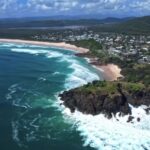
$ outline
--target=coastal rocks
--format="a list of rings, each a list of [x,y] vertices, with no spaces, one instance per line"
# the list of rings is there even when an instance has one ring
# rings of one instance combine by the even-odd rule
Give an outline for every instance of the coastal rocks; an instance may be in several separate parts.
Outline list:
[[[131,121],[135,118],[133,116],[129,116],[127,122],[133,122]]]
[[[68,92],[66,92],[60,95],[61,99],[62,100],[63,100],[65,106],[69,108],[70,108],[71,112],[74,112],[76,109],[84,113],[85,114],[89,114],[96,115],[100,113],[106,114],[105,115],[109,118],[113,117],[112,116],[113,113],[114,115],[119,112],[122,114],[120,115],[130,114],[131,112],[130,108],[127,102],[123,103],[122,104],[123,98],[121,94],[115,95],[111,98],[107,95],[103,94],[103,95],[96,93],[98,94],[88,93],[82,93],[71,91]]]
[[[131,114],[131,110],[127,102],[123,102],[124,100],[124,99],[121,94],[114,95],[111,97],[110,98],[108,94],[103,94],[97,93],[95,94],[91,92],[88,93],[76,92],[73,90],[72,90],[68,92],[64,92],[63,94],[60,94],[61,99],[66,107],[70,108],[71,112],[74,112],[76,109],[85,114],[89,114],[96,115],[100,113],[106,114],[105,115],[106,117],[111,118],[113,113],[115,116],[116,114],[116,113],[120,112],[120,115],[124,115]]]
[[[136,107],[142,105],[150,106],[150,95],[149,93],[145,91],[141,91],[135,92],[130,93],[125,90],[120,83],[115,85],[117,86],[116,87],[117,91],[113,93],[96,91],[93,92],[92,90],[87,91],[85,90],[74,89],[69,91],[65,91],[65,92],[59,95],[65,106],[68,107],[73,113],[76,109],[77,110],[85,114],[89,114],[96,115],[101,113],[105,115],[107,118],[111,118],[114,114],[114,117],[118,112],[120,116],[126,115],[130,115],[132,117],[129,117],[128,122],[131,122],[133,119],[131,111],[131,107],[128,105],[130,104]],[[96,86],[96,82],[94,82],[93,85]],[[140,121],[140,119],[137,120]]]
[[[148,115],[150,114],[150,107],[148,108],[145,109],[145,110]]]
[[[133,93],[130,94],[128,98],[128,102],[132,105],[137,107],[138,106],[143,105],[150,106],[150,91],[144,91],[140,90],[140,91]]]

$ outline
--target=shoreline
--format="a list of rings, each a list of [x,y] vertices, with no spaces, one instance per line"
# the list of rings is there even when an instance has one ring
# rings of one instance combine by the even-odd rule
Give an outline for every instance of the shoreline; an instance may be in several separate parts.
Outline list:
[[[124,77],[121,74],[121,68],[118,68],[120,67],[114,64],[101,65],[97,65],[98,61],[97,63],[97,58],[95,57],[96,58],[92,58],[84,56],[84,53],[85,54],[89,52],[89,49],[84,48],[75,46],[76,45],[73,45],[63,42],[56,43],[52,42],[36,41],[28,40],[12,39],[0,39],[0,42],[10,43],[23,44],[27,44],[43,46],[47,46],[57,48],[62,48],[68,50],[72,50],[76,52],[78,53],[76,54],[83,54],[83,56],[80,56],[86,58],[87,58],[89,63],[90,64],[99,71],[100,71],[101,74],[104,80],[109,81],[114,81],[121,77]],[[93,64],[93,59],[94,59],[94,63]]]
[[[104,80],[109,81],[117,81],[119,77],[120,78],[124,78],[123,77],[121,74],[121,67],[120,69],[117,65],[113,64],[109,64],[105,65],[102,66],[100,65],[101,66],[97,65],[95,67],[102,72],[103,78]]]
[[[72,45],[64,42],[60,42],[56,43],[52,42],[36,41],[28,40],[12,39],[0,39],[0,42],[10,43],[23,44],[28,44],[42,46],[47,46],[57,48],[63,48],[67,50],[72,50],[78,53],[85,53],[89,52],[89,50],[85,48],[74,46],[76,45]]]
[[[99,63],[98,58],[96,57],[90,57],[88,54],[87,56],[85,52],[84,54],[77,54],[77,56],[85,58],[88,62],[90,64],[99,71],[100,71],[101,74],[103,78],[103,80],[110,81],[116,81],[120,78],[121,79],[125,77],[121,74],[122,69],[117,65],[112,63],[107,64],[103,64],[103,65]]]

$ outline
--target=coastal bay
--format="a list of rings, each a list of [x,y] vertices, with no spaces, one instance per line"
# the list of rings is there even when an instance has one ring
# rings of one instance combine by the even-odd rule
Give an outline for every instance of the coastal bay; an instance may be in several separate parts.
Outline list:
[[[86,53],[90,52],[89,51],[89,49],[81,47],[80,47],[70,44],[64,42],[58,43],[56,41],[56,43],[41,41],[22,40],[16,39],[0,39],[0,42],[10,43],[23,44],[37,45],[42,46],[47,46],[57,48],[69,50],[71,50],[75,51],[77,56],[83,55],[82,56],[86,58]],[[121,73],[120,75],[121,70],[117,65],[113,64],[105,65],[106,66],[102,65],[97,65],[96,61],[94,61],[94,64],[93,62],[93,58],[89,57],[88,58],[88,61],[91,65],[101,72],[99,73],[104,77],[101,77],[105,80],[110,80],[110,81],[114,80],[118,80],[116,79],[122,76]],[[96,60],[96,58],[94,59],[95,60]]]
[[[141,145],[148,146],[149,142],[147,139],[149,139],[149,108],[145,106],[149,103],[149,95],[143,91],[144,85],[142,84],[129,84],[123,83],[123,89],[119,91],[117,88],[120,82],[111,81],[119,77],[121,69],[112,64],[110,65],[106,65],[100,64],[96,57],[94,58],[86,57],[84,52],[80,53],[74,50],[70,51],[64,49],[60,47],[56,48],[49,46],[32,44],[28,44],[23,42],[16,44],[16,42],[6,42],[2,43],[3,48],[10,49],[13,54],[18,54],[17,58],[25,55],[29,60],[29,56],[35,56],[31,59],[38,57],[42,58],[43,56],[51,60],[51,59],[59,62],[49,64],[46,60],[47,68],[55,66],[56,71],[52,73],[51,79],[55,76],[59,77],[57,82],[53,82],[52,80],[45,76],[47,71],[38,78],[38,83],[36,80],[35,89],[29,89],[35,92],[36,90],[37,84],[45,83],[49,85],[44,87],[40,85],[40,90],[46,89],[48,96],[43,99],[43,94],[37,99],[39,97],[31,98],[36,102],[30,103],[30,100],[26,96],[24,100],[20,97],[18,101],[13,101],[13,106],[25,109],[21,115],[17,115],[16,119],[12,121],[13,140],[21,147],[28,145],[28,137],[24,140],[19,138],[20,133],[17,129],[22,129],[22,123],[17,119],[21,117],[23,121],[27,121],[23,114],[30,115],[30,110],[32,112],[40,110],[39,114],[43,116],[38,119],[37,112],[30,121],[26,123],[24,130],[29,134],[32,129],[28,131],[25,130],[32,121],[35,128],[35,132],[32,135],[31,144],[34,148],[35,146],[32,142],[35,142],[34,139],[41,139],[38,133],[36,127],[42,127],[42,124],[38,124],[37,120],[47,119],[59,114],[61,121],[57,118],[48,123],[43,122],[48,125],[46,129],[50,129],[49,124],[51,124],[53,129],[52,121],[56,127],[55,121],[58,122],[57,126],[60,130],[64,129],[63,127],[67,128],[67,135],[61,139],[68,140],[67,148],[69,143],[72,145],[67,137],[73,135],[72,141],[76,141],[74,139],[77,131],[77,139],[79,139],[81,143],[78,147],[78,149],[89,149],[87,150],[96,149],[102,149],[105,147],[117,147],[118,150],[125,145],[130,148],[132,142],[137,141],[142,138],[140,142],[136,143],[136,147],[140,147]],[[23,95],[22,88],[28,88],[23,85],[13,84],[7,90],[11,92],[6,94],[8,100],[14,99],[16,97],[16,91],[21,91]],[[132,101],[132,105],[129,105],[123,96],[128,96],[124,90],[124,85],[127,90],[131,89],[131,93],[137,90],[142,90],[142,93],[136,93],[137,95],[132,95],[136,98]],[[104,106],[96,108],[100,101],[97,103],[98,97],[100,98],[102,95],[107,98]],[[103,66],[107,66],[110,71],[100,71],[91,67],[91,63],[94,66]],[[47,141],[51,141],[50,135],[55,138],[52,130],[46,137],[44,133],[40,134],[46,138],[49,137]],[[118,138],[124,139],[132,132],[132,136],[123,144],[122,140],[117,141]],[[43,113],[51,111],[50,107],[59,111],[56,114],[52,112],[52,115]],[[112,78],[104,78],[104,72],[109,75],[113,73]],[[58,147],[54,145],[52,146],[58,150],[60,145],[66,147],[58,141]],[[141,97],[137,94],[144,96],[145,101],[140,101]],[[96,81],[92,83],[95,80],[100,80],[99,76],[102,80],[109,80],[112,82],[106,81]],[[107,142],[108,137],[113,141],[111,144]],[[57,85],[61,89],[57,92],[56,90]],[[84,58],[76,57],[79,55],[84,55]],[[57,70],[62,64],[63,69]],[[55,92],[54,96],[52,96],[50,91]],[[126,135],[124,132],[128,127],[128,131]],[[89,64],[85,59],[90,58]],[[65,72],[64,68],[68,69],[67,73]],[[64,78],[60,80],[60,74]],[[26,103],[26,98],[29,100],[29,103]],[[37,61],[42,64],[43,60]],[[27,80],[31,77],[25,76]],[[98,61],[96,62],[93,63],[93,59]],[[75,60],[74,59],[80,60],[80,63]],[[112,133],[112,128],[116,130]],[[141,136],[136,136],[136,140],[134,135],[140,135]],[[146,105],[143,107],[140,105],[142,104]],[[21,58],[21,62],[25,62]],[[63,84],[63,88],[59,85]],[[42,66],[42,73],[43,71],[43,63]],[[44,118],[45,115],[49,117]],[[63,62],[66,61],[63,66]],[[115,68],[114,72],[112,68]],[[69,72],[69,76],[65,76],[68,74]],[[99,73],[102,73],[101,77]],[[63,79],[67,77],[67,80]],[[53,91],[53,87],[56,89]],[[94,107],[92,111],[90,109]],[[100,111],[99,108],[103,108]],[[51,146],[51,144],[45,144]],[[76,149],[76,143],[74,148]],[[103,144],[108,146],[102,146]],[[137,99],[139,103],[137,104]],[[58,65],[55,64],[61,63]],[[133,106],[137,105],[137,107]]]

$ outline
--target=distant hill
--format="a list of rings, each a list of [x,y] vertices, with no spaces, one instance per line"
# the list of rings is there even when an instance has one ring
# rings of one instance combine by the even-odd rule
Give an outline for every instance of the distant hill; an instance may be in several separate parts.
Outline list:
[[[92,30],[96,32],[96,33],[101,32],[107,32],[131,34],[146,34],[150,35],[150,16],[144,16],[146,17],[130,18],[125,18],[121,19],[117,18],[107,18],[99,20],[97,19],[90,19],[70,20],[53,20],[45,19],[44,21],[44,17],[42,20],[38,18],[32,18],[12,19],[0,19],[0,37],[3,38],[14,38],[29,39],[33,36],[38,34],[38,35],[50,33],[54,32],[52,28],[48,28],[42,29],[37,27],[55,27],[74,26],[86,26],[85,30]],[[14,29],[7,29],[9,28],[16,28]],[[84,32],[84,28],[82,28],[83,30]],[[78,31],[81,32],[81,31],[82,30]]]
[[[89,27],[93,30],[97,32],[110,32],[123,33],[140,34],[150,34],[150,16],[143,16],[145,17],[130,18],[126,20],[126,19],[123,20],[119,22],[120,21],[116,22],[103,25],[98,25],[93,27]]]
[[[149,32],[150,34],[150,16],[144,16],[146,17],[135,18],[131,20],[129,20],[118,25],[117,24],[117,28],[121,31],[122,29],[122,31],[133,32],[140,32],[145,33]]]
[[[109,24],[114,23],[120,23],[125,21],[132,20],[134,17],[120,18],[108,17],[109,18],[102,19],[101,22],[103,22],[104,24],[107,23],[111,23]]]
[[[21,28],[30,27],[34,28],[39,27],[49,27],[72,26],[95,26],[105,24],[110,24],[124,22],[126,20],[130,20],[130,18],[124,18],[122,19],[118,18],[114,18],[96,19],[74,19],[74,17],[71,21],[71,19],[67,19],[61,20],[63,19],[58,18],[58,20],[57,20],[52,17],[51,18],[51,19],[47,17],[42,18],[40,17],[38,18],[18,18],[4,19],[0,19],[0,28]]]

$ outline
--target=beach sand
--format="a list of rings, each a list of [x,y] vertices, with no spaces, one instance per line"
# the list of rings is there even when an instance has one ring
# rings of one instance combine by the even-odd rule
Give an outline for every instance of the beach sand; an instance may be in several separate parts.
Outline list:
[[[122,78],[123,76],[121,74],[121,70],[117,65],[113,64],[107,64],[109,65],[100,66],[96,66],[96,68],[100,70],[102,72],[103,78],[104,80],[109,81],[115,81],[119,79],[117,78]]]
[[[10,43],[25,44],[29,44],[43,46],[47,46],[59,48],[64,48],[64,49],[77,51],[77,53],[87,53],[89,50],[85,48],[75,46],[75,45],[68,44],[64,42],[57,43],[49,42],[36,41],[26,40],[12,39],[0,39],[0,42]]]
[[[49,42],[35,41],[27,40],[11,39],[0,39],[0,42],[10,43],[25,44],[29,44],[43,46],[48,46],[58,48],[63,48],[63,49],[76,51],[78,53],[83,54],[89,52],[89,49],[84,48],[75,46],[76,45],[72,45],[64,42],[57,43]],[[114,81],[121,77],[124,77],[120,74],[121,70],[117,65],[113,64],[103,65],[104,66],[99,65],[95,65],[91,64],[100,71],[103,76],[103,79],[109,81]],[[93,61],[91,57],[91,61],[89,57],[89,63]]]

